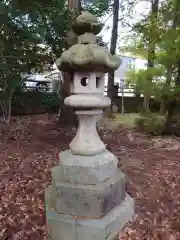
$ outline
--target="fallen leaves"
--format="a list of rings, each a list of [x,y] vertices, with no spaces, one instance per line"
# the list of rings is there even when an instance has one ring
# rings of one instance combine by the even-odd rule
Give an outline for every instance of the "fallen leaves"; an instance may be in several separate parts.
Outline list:
[[[44,201],[44,191],[51,183],[51,168],[59,163],[58,155],[60,151],[67,149],[70,141],[76,132],[75,129],[61,128],[53,120],[48,120],[46,115],[36,116],[15,118],[10,127],[2,126],[0,128],[1,135],[0,144],[0,231],[0,240],[47,240],[47,235],[45,222]],[[121,128],[109,130],[104,128],[102,124],[100,131],[101,136],[110,150],[120,159],[120,168],[126,173],[128,181],[127,186],[127,191],[135,200],[135,214],[133,220],[129,222],[120,234],[119,239],[124,240],[180,240],[180,149],[178,146],[179,139],[163,139],[167,144],[157,145],[161,139],[154,140],[154,143],[143,134]],[[168,143],[172,143],[170,147],[168,149]]]

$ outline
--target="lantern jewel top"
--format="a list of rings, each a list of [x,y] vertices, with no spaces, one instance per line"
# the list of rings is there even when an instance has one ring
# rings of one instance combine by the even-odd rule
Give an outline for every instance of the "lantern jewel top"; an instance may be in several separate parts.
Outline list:
[[[57,65],[59,70],[67,72],[88,71],[96,71],[100,72],[105,73],[111,70],[116,70],[120,65],[121,61],[119,57],[115,55],[113,56],[109,53],[107,48],[97,45],[96,35],[102,30],[103,24],[100,23],[96,17],[89,12],[85,11],[80,16],[76,18],[73,24],[73,30],[78,36],[78,43],[70,47],[68,50],[64,51],[59,59],[57,59]]]

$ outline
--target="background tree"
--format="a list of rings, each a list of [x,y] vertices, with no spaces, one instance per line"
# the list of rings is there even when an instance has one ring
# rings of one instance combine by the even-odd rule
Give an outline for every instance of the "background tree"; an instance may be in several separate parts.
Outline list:
[[[42,62],[50,61],[51,62],[55,61],[69,45],[67,38],[67,34],[71,28],[72,21],[75,15],[75,11],[68,7],[68,2],[64,0],[54,0],[53,3],[41,0],[23,1],[15,1],[11,0],[7,2],[6,0],[0,2],[1,15],[0,13],[1,27],[0,31],[1,37],[0,43],[1,65],[1,74],[0,78],[2,94],[2,100],[3,112],[11,112],[4,110],[5,102],[9,103],[15,88],[16,83],[21,84],[23,74],[28,72],[33,67],[37,65],[40,66]],[[91,11],[99,12],[99,17],[104,13],[105,9],[108,10],[108,6],[107,1],[97,0],[99,1],[87,1],[87,5]],[[72,3],[77,7],[84,6],[86,2],[80,1],[69,1],[69,7]],[[44,50],[40,49],[38,44],[42,43],[45,47]],[[69,114],[65,114],[65,118],[69,116]],[[50,47],[51,51],[47,51]],[[11,97],[7,98],[7,95]]]
[[[180,3],[176,0],[171,1],[164,1],[159,5],[157,14],[157,5],[155,8],[155,17],[152,18],[152,11],[146,16],[145,21],[141,21],[136,25],[134,29],[136,32],[141,34],[138,37],[135,45],[130,47],[132,51],[133,50],[140,53],[145,52],[144,56],[146,56],[148,61],[148,66],[146,70],[139,71],[136,75],[136,82],[137,88],[141,87],[141,90],[145,96],[150,97],[148,96],[153,95],[156,99],[161,101],[161,108],[160,110],[161,114],[167,113],[164,131],[167,133],[171,133],[174,119],[174,117],[177,118],[177,103],[179,102],[180,84],[180,72],[179,63],[180,55],[179,51],[180,47],[179,33],[180,29],[179,17],[180,11]],[[146,105],[146,112],[150,111],[149,110]],[[149,45],[150,39],[152,39],[151,45]]]
[[[73,16],[76,17],[80,13],[82,9],[85,9],[96,15],[101,16],[106,13],[109,9],[108,0],[104,1],[100,0],[96,1],[87,1],[71,0],[67,3],[69,3],[69,12],[73,12]],[[77,120],[73,110],[71,107],[63,105],[61,108],[60,120],[61,124],[66,125],[77,125]],[[64,73],[63,75],[64,77],[64,81],[63,85],[62,90],[63,99],[70,95],[70,84],[72,81],[73,76],[68,73]],[[69,46],[76,43],[77,41],[76,35],[71,31],[68,32],[67,42]],[[105,45],[103,42],[101,37],[98,37],[99,44],[104,45]]]
[[[141,36],[141,41],[140,39],[138,49],[142,49],[142,48],[146,49],[147,53],[147,69],[151,69],[154,67],[155,55],[156,44],[157,44],[159,36],[158,19],[159,0],[151,0],[151,8],[148,16],[146,17],[134,26],[134,30]],[[144,109],[145,113],[150,111],[149,106],[149,100],[150,96],[146,91],[144,94]],[[152,75],[148,73],[148,81],[152,83]],[[148,72],[152,72],[150,71],[148,70]]]
[[[0,66],[0,91],[1,89],[0,97],[0,101],[3,114],[3,120],[9,123],[11,114],[11,102],[12,96],[16,88],[21,85],[23,73],[27,73],[31,65],[35,62],[39,62],[39,57],[37,53],[39,49],[37,44],[40,43],[40,39],[37,34],[34,27],[27,24],[27,16],[16,6],[15,8],[12,2],[1,1],[0,6],[1,11],[0,16],[1,27],[0,28],[0,59],[1,57]]]
[[[116,52],[116,48],[118,36],[118,30],[119,12],[119,0],[114,0],[113,5],[113,22],[111,38],[110,48],[110,52],[113,56]],[[106,116],[111,117],[112,117],[112,105],[114,86],[114,71],[110,71],[108,74],[108,81],[107,92],[107,96],[111,99],[111,103],[110,107],[107,108]]]

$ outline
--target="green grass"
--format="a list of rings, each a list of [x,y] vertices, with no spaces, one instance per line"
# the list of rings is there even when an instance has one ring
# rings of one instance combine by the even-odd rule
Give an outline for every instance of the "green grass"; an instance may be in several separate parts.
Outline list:
[[[124,114],[124,116],[121,114],[119,113],[115,115],[116,119],[115,118],[115,122],[117,122],[117,124],[121,124],[127,127],[132,127],[134,126],[134,122],[135,120],[139,115],[138,113],[126,114]]]
[[[113,120],[106,120],[105,123],[106,127],[112,129],[110,128],[115,128],[119,125],[123,125],[126,128],[130,128],[134,127],[134,123],[135,119],[140,115],[138,113],[126,114],[124,114],[124,117],[122,114],[118,113],[116,114],[115,115],[115,119]]]

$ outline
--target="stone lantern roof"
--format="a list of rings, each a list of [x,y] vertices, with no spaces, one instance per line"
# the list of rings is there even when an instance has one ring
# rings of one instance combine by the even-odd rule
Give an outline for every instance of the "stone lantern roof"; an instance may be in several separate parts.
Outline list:
[[[57,65],[60,71],[71,72],[84,71],[82,72],[96,71],[105,73],[111,70],[116,70],[120,65],[121,61],[119,57],[115,55],[114,56],[109,53],[107,48],[98,45],[97,43],[96,36],[101,30],[103,26],[98,20],[98,19],[89,12],[85,11],[78,17],[76,19],[73,24],[73,30],[78,36],[78,43],[70,47],[68,50],[64,51],[60,58],[57,61]]]

